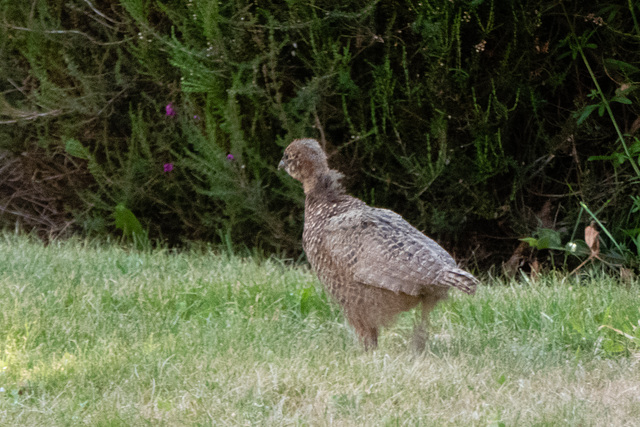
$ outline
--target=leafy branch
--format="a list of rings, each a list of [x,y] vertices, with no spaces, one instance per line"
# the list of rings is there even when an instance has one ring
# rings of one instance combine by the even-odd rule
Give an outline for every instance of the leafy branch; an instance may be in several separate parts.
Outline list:
[[[578,37],[565,7],[564,3],[560,3],[563,9],[564,14],[571,29],[571,33],[569,36],[571,40],[570,46],[574,60],[578,54],[583,62],[596,88],[590,95],[591,98],[599,97],[601,103],[585,107],[578,119],[578,125],[583,121],[597,108],[601,116],[606,111],[615,129],[618,139],[622,146],[627,159],[629,159],[636,176],[640,177],[640,168],[637,163],[633,159],[631,152],[626,142],[623,134],[616,120],[610,105],[610,102],[605,95],[585,54],[584,48],[596,49],[597,45],[593,43],[588,43],[595,30],[590,32],[586,35]],[[611,102],[620,102],[626,104],[631,104],[631,101],[621,92],[615,97],[611,99]]]

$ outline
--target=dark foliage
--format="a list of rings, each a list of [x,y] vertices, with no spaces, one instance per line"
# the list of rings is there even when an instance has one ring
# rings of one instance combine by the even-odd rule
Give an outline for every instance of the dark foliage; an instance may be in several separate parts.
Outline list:
[[[328,150],[331,165],[345,172],[351,192],[368,203],[395,210],[459,256],[485,264],[506,260],[518,245],[517,237],[530,236],[538,229],[553,229],[561,240],[575,240],[577,231],[592,219],[581,206],[588,206],[615,239],[617,251],[636,250],[640,204],[637,192],[640,115],[637,86],[640,74],[640,9],[632,2],[478,1],[364,2],[238,1],[40,0],[33,2],[0,1],[0,169],[26,182],[0,180],[0,222],[54,235],[70,228],[89,233],[115,233],[113,214],[119,205],[133,212],[151,237],[175,244],[194,239],[293,253],[300,251],[303,196],[297,185],[274,170],[285,146],[295,137],[316,137]],[[28,158],[34,164],[61,172],[46,175],[58,204],[55,211],[41,208],[46,196],[31,188],[20,160]],[[15,210],[17,188],[33,192]]]

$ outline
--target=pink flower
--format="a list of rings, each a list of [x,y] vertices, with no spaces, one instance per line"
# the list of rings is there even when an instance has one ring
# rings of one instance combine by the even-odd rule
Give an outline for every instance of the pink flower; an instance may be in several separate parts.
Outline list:
[[[232,154],[228,154],[227,156],[227,160],[231,161],[235,160],[235,158]]]
[[[166,116],[171,117],[175,116],[176,113],[173,107],[172,103],[170,103],[165,106]]]
[[[171,172],[172,171],[174,167],[173,163],[168,163],[164,164],[164,172],[167,173]]]

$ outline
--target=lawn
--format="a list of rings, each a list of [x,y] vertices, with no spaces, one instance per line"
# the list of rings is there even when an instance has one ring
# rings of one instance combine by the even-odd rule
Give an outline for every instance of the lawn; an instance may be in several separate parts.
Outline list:
[[[414,355],[409,348],[413,314],[402,315],[396,325],[383,331],[378,351],[364,353],[337,308],[328,301],[313,274],[306,267],[275,259],[242,258],[208,250],[139,252],[112,245],[76,241],[44,245],[33,240],[0,234],[0,425],[95,425],[99,426],[168,425],[507,425],[637,425],[640,413],[640,285],[605,276],[575,277],[548,275],[532,283],[527,280],[498,281],[486,279],[474,298],[456,292],[432,313],[432,335],[425,354]]]

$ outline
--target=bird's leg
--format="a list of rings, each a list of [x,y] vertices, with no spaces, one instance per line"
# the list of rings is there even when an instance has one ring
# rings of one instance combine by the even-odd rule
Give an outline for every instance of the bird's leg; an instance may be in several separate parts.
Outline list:
[[[378,342],[378,332],[377,328],[367,328],[366,330],[361,332],[361,338],[366,351],[374,350],[377,348]]]
[[[376,349],[378,344],[378,328],[367,321],[367,319],[364,319],[361,314],[348,309],[345,310],[345,315],[348,322],[353,328],[359,340],[367,351]]]
[[[435,306],[438,300],[435,298],[425,296],[422,301],[421,306],[421,317],[420,321],[417,321],[414,330],[412,345],[415,351],[419,353],[423,352],[429,335],[428,331],[430,323],[429,316],[431,311]]]

